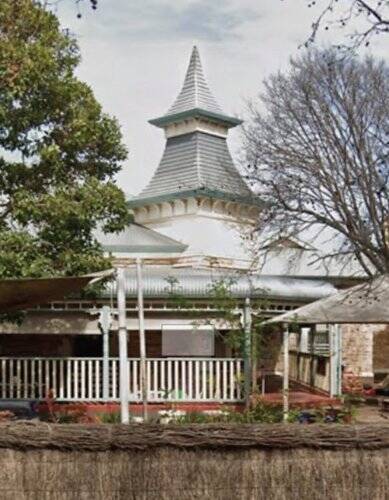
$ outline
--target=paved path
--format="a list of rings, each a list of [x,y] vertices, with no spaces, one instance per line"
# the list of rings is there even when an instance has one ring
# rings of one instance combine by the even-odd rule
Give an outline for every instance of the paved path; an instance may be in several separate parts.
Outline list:
[[[379,407],[375,406],[366,405],[358,408],[356,418],[356,423],[389,423],[389,413],[381,413]]]

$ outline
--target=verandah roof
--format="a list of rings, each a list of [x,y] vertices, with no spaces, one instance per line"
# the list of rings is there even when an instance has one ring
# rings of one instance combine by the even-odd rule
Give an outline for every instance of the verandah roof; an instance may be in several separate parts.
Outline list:
[[[34,278],[20,279],[6,279],[0,280],[0,312],[7,312],[30,307],[40,304],[58,300],[62,300],[71,293],[79,292],[87,285],[112,275],[115,270],[109,270],[101,272],[89,274],[77,277],[66,277]]]
[[[143,273],[143,289],[145,297],[151,298],[168,297],[175,294],[193,298],[210,298],[213,287],[223,281],[228,287],[233,297],[244,298],[248,297],[257,298],[299,301],[313,301],[335,293],[336,289],[332,284],[322,279],[308,279],[278,276],[266,276],[259,274],[250,274],[246,272],[237,272],[236,270],[182,268],[171,266],[145,266]],[[126,268],[126,293],[128,297],[137,297],[135,268]],[[116,291],[116,282],[110,282],[103,293],[105,297],[115,296]]]
[[[389,324],[389,275],[383,275],[370,282],[364,283],[312,303],[279,316],[268,321],[268,323],[280,323],[331,324]]]

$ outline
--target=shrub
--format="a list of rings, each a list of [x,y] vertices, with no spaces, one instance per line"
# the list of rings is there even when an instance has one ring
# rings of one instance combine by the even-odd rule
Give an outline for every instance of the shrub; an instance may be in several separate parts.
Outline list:
[[[243,412],[232,411],[230,410],[212,414],[208,414],[199,412],[191,412],[173,419],[172,422],[179,424],[186,424],[201,423],[201,424],[212,423],[278,423],[283,421],[283,411],[281,407],[267,405],[263,403],[257,403],[254,407]],[[298,412],[290,412],[289,415],[288,421],[296,421],[297,419]]]
[[[114,412],[107,412],[101,413],[96,416],[98,422],[104,424],[116,424],[121,423],[121,416],[120,412],[116,411]]]

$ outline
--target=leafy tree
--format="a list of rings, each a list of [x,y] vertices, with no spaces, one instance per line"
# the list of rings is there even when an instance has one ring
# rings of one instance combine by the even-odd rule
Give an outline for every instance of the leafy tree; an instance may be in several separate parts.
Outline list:
[[[344,41],[337,47],[349,50],[357,48],[361,46],[368,46],[372,38],[378,35],[389,34],[389,0],[306,0],[307,7],[313,9],[318,8],[319,12],[315,17],[312,23],[312,30],[306,43],[308,45],[314,42],[321,30],[327,31],[333,28],[339,28],[344,31]]]
[[[323,257],[340,259],[345,263],[355,258],[368,275],[389,272],[389,242],[386,235],[389,213],[389,69],[385,63],[368,58],[362,60],[355,57],[339,58],[334,50],[321,52],[313,50],[291,61],[289,72],[275,74],[266,81],[264,94],[249,104],[250,119],[244,137],[248,164],[248,177],[265,204],[258,223],[263,248],[275,238],[298,237],[302,234],[316,235],[330,229],[332,242],[328,249],[322,248]]]
[[[166,278],[169,298],[175,306],[183,311],[187,311],[193,320],[193,325],[204,323],[223,326],[226,331],[224,335],[216,332],[219,337],[236,355],[249,358],[251,363],[251,374],[250,389],[253,394],[259,392],[258,381],[262,368],[268,361],[275,365],[279,353],[280,343],[278,326],[265,325],[264,321],[268,318],[262,312],[267,309],[266,290],[263,291],[264,298],[260,299],[256,298],[251,300],[252,313],[248,346],[247,341],[247,335],[244,328],[243,319],[244,301],[233,294],[233,287],[236,282],[236,276],[230,275],[213,281],[209,288],[207,299],[211,305],[208,316],[204,317],[204,310],[194,310],[192,301],[182,294],[180,283],[175,277]],[[239,381],[243,387],[244,379],[244,373]],[[247,274],[247,280],[251,275]]]
[[[40,3],[32,0],[1,0],[0,5],[0,259],[0,277],[12,277],[79,274],[89,271],[102,269],[108,265],[93,234],[98,225],[106,232],[118,231],[124,227],[129,218],[124,195],[113,181],[127,153],[121,141],[121,133],[116,120],[103,113],[89,86],[76,78],[74,73],[80,60],[80,55],[75,39],[61,29],[57,18]]]

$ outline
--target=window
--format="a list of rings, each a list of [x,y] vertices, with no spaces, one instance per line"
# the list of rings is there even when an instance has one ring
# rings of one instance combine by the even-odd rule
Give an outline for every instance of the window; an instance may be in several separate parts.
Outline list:
[[[326,372],[327,360],[325,357],[318,357],[317,360],[317,366],[316,371],[318,375],[326,376]]]
[[[308,327],[302,327],[300,333],[300,340],[299,351],[303,353],[309,353],[309,347],[310,333],[311,329]]]
[[[214,338],[215,338],[213,326],[209,325],[193,326],[195,325],[162,325],[162,356],[204,356],[209,357],[214,356]]]
[[[324,325],[317,325],[314,337],[314,353],[320,355],[329,355],[330,350],[329,341],[329,334],[327,325],[323,324]]]

